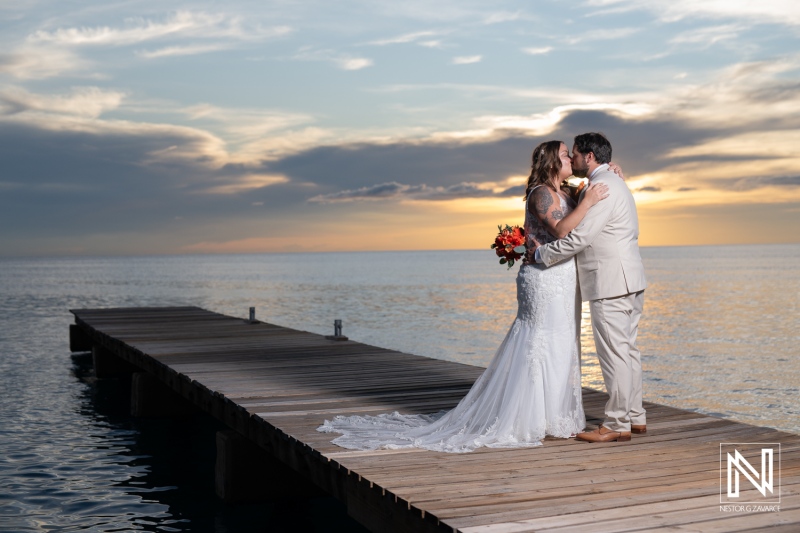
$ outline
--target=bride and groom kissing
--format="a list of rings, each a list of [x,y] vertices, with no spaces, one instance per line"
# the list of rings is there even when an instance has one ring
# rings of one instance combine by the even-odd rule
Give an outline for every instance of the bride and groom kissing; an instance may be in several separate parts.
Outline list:
[[[638,245],[638,219],[635,203],[618,167],[611,163],[611,143],[601,133],[587,133],[576,136],[571,157],[565,143],[556,140],[540,143],[532,154],[532,168],[525,192],[525,228],[528,250],[517,276],[518,311],[515,320],[486,370],[454,409],[429,415],[392,413],[373,416],[338,416],[319,427],[318,431],[342,433],[332,443],[351,449],[403,448],[415,447],[444,452],[465,453],[480,447],[509,448],[539,446],[546,436],[596,442],[629,441],[632,433],[646,432],[645,410],[642,406],[642,366],[636,339],[646,283]],[[605,419],[597,429],[587,432],[582,402],[580,366],[580,328],[581,300],[589,302],[594,340],[609,399],[605,406]],[[590,179],[577,203],[559,189],[562,181],[573,175]]]

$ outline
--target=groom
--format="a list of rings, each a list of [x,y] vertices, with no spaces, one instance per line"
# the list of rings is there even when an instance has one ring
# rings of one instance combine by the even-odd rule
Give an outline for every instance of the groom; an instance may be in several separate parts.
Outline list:
[[[597,430],[577,434],[578,439],[593,442],[628,441],[633,433],[646,433],[645,411],[642,406],[642,377],[641,356],[636,344],[638,325],[642,311],[646,282],[638,245],[638,220],[634,198],[623,180],[608,168],[612,151],[609,141],[601,133],[586,133],[576,137],[573,149],[572,166],[574,176],[589,178],[590,183],[605,183],[608,187],[608,197],[592,207],[579,225],[566,237],[544,245],[535,242],[534,261],[549,266],[576,256],[580,289],[583,301],[589,301],[595,344],[609,399],[605,407],[605,420]]]

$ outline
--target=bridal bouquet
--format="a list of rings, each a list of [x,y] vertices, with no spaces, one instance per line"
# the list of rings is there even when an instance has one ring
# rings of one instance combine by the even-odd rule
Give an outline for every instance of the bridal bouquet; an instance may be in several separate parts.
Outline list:
[[[525,241],[525,230],[519,226],[510,226],[506,224],[505,226],[498,225],[498,234],[491,246],[495,251],[497,256],[500,257],[499,264],[507,264],[509,269],[514,265],[515,261],[519,260],[524,254],[526,250]]]

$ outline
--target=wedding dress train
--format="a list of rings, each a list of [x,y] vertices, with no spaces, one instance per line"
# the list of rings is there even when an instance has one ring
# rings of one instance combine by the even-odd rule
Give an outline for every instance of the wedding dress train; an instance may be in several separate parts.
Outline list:
[[[431,414],[401,414],[397,412],[372,416],[337,416],[319,427],[317,431],[342,433],[333,443],[348,449],[369,450],[381,448],[399,449],[415,447],[444,452],[465,453],[480,447],[505,448],[539,446],[545,435],[566,438],[585,429],[585,417],[582,405],[579,344],[580,306],[575,261],[571,259],[548,268],[538,265],[522,265],[517,276],[518,311],[515,320],[488,367],[457,406],[450,411]],[[536,219],[526,211],[525,230],[542,242],[553,241]],[[562,198],[562,210],[570,209]]]

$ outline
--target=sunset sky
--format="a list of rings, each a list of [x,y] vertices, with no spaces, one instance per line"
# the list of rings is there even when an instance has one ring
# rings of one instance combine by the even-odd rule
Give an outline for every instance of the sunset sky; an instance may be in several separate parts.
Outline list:
[[[643,246],[800,241],[800,3],[793,0],[503,1],[249,1],[205,2],[0,0],[0,256],[357,250],[458,249],[487,248],[499,223],[522,223],[522,187],[529,171],[531,150],[538,142],[555,138],[567,141],[587,130],[607,133],[638,205]]]

